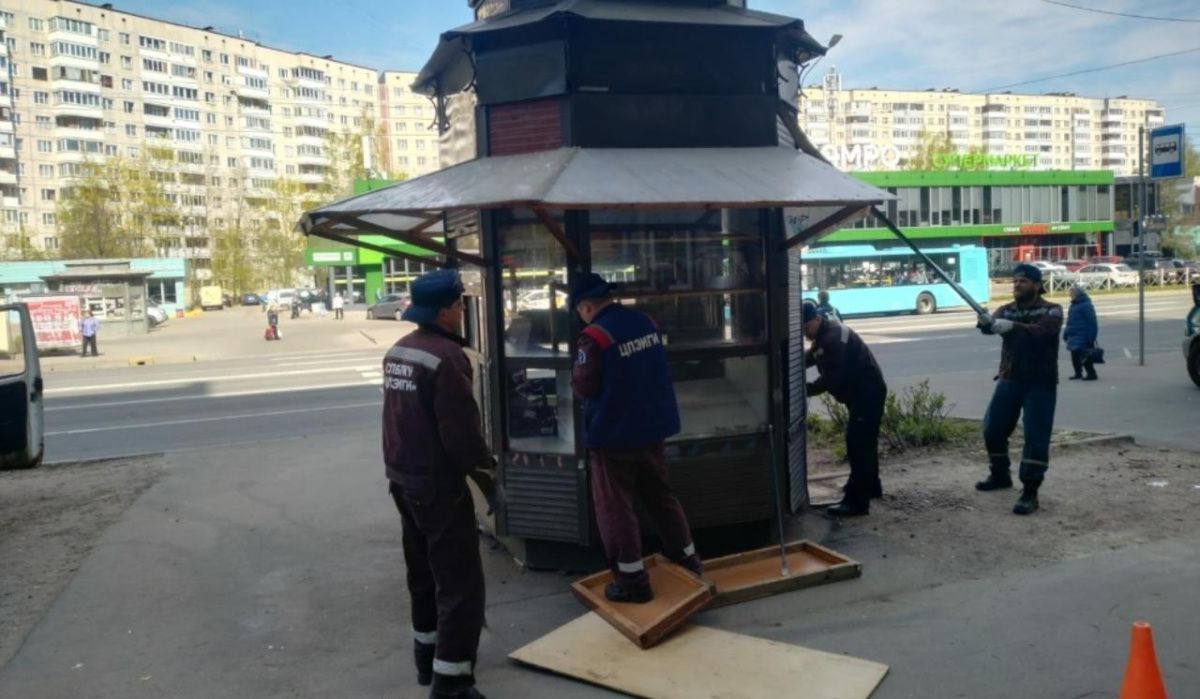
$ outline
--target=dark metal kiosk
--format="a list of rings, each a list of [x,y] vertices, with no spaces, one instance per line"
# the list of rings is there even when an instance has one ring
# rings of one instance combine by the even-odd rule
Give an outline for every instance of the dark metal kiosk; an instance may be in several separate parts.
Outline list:
[[[596,566],[586,458],[580,437],[580,407],[572,396],[569,382],[581,320],[567,306],[565,290],[577,275],[591,270],[621,284],[620,299],[652,315],[664,331],[684,429],[667,444],[672,481],[695,530],[773,520],[775,480],[789,512],[806,505],[804,365],[799,316],[800,245],[890,197],[835,170],[813,150],[796,126],[797,67],[825,52],[796,19],[749,10],[718,0],[588,0],[476,2],[477,22],[447,32],[413,86],[433,99],[444,138],[474,138],[476,158],[438,172],[310,211],[300,223],[305,234],[368,247],[359,234],[385,235],[435,252],[440,265],[461,267],[472,294],[466,335],[480,355],[478,391],[487,431],[500,465],[497,508],[486,522],[526,564],[536,567]]]

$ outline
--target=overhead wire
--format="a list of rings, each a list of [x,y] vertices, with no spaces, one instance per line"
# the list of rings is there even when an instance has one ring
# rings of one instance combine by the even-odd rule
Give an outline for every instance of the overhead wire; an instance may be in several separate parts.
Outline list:
[[[1200,18],[1188,18],[1153,16],[1107,10],[1072,4],[1058,0],[1039,0],[1045,3],[1081,11],[1120,17],[1135,19],[1155,21],[1183,23],[1200,23]]]

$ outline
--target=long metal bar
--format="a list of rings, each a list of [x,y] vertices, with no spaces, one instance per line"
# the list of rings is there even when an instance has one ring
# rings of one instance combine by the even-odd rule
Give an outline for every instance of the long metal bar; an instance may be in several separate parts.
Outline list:
[[[791,577],[786,555],[786,545],[783,509],[783,495],[780,482],[781,478],[779,471],[779,456],[777,450],[776,428],[773,422],[768,425],[769,433],[769,447],[771,454],[771,463],[773,494],[774,495],[779,542],[779,551],[781,562],[781,577]]]
[[[1147,186],[1144,164],[1144,156],[1145,150],[1144,143],[1145,129],[1144,125],[1139,127],[1138,134],[1139,151],[1138,156],[1138,166],[1140,190],[1138,210],[1138,217],[1134,224],[1138,234],[1137,249],[1139,253],[1137,266],[1138,280],[1138,330],[1139,366],[1145,366],[1145,253],[1147,233],[1146,229],[1148,201]]]
[[[974,310],[981,314],[988,311],[980,304],[960,285],[956,282],[903,233],[878,207],[872,207],[872,213],[878,219],[896,236],[910,248],[944,281]]]
[[[547,230],[564,249],[571,261],[577,263],[582,260],[582,256],[578,248],[570,241],[562,227],[553,218],[545,209],[539,208],[532,208],[531,210]]]

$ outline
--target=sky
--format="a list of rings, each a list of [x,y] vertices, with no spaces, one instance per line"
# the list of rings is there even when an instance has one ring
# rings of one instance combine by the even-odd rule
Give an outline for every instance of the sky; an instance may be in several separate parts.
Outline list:
[[[1167,123],[1185,122],[1191,135],[1200,136],[1200,4],[1192,0],[1062,0],[1069,4],[1107,11],[1193,21],[1154,21],[1083,11],[1040,0],[749,0],[750,8],[802,18],[809,33],[825,44],[834,33],[845,37],[811,73],[814,78],[834,66],[843,74],[843,88],[919,89],[952,87],[967,91],[977,91],[1191,49],[1189,53],[1107,70],[1006,88],[1023,93],[1066,91],[1097,97],[1125,95],[1159,100],[1167,109]],[[324,55],[378,69],[418,70],[436,45],[438,33],[473,20],[465,0],[252,0],[114,0],[117,9],[236,34],[276,47]]]

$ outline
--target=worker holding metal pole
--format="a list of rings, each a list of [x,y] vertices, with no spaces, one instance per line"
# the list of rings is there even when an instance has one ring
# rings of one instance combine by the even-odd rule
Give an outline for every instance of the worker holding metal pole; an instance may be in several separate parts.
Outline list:
[[[802,307],[803,332],[812,345],[806,356],[806,366],[817,366],[821,377],[807,385],[808,396],[817,396],[827,392],[848,408],[848,423],[845,439],[851,474],[845,486],[842,501],[828,508],[825,514],[835,517],[863,516],[869,513],[869,500],[882,497],[882,485],[879,476],[878,441],[887,393],[887,387],[878,364],[867,346],[857,334],[848,327],[822,315],[814,302],[806,301]]]

